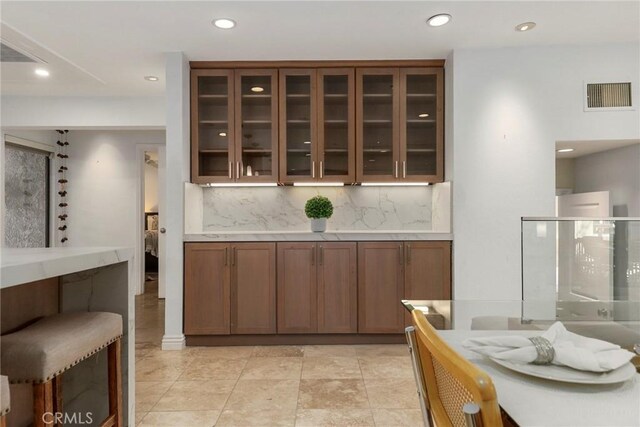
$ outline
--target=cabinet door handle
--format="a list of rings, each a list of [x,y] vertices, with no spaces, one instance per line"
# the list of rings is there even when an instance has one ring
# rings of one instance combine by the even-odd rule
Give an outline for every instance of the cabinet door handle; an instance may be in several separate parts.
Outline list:
[[[224,265],[227,266],[228,264],[228,256],[229,256],[228,252],[228,248],[226,247],[225,246],[224,257]]]
[[[315,178],[315,161],[312,161],[312,169],[311,167],[312,171],[311,171],[312,173],[312,178]]]
[[[321,179],[322,179],[324,174],[323,172],[324,172],[323,162],[322,160],[320,161],[319,174]]]
[[[406,178],[406,161],[407,160],[403,161],[403,178]]]
[[[229,179],[232,179],[233,177],[233,164],[230,160],[229,162],[228,171],[228,175]]]
[[[402,243],[401,245],[398,245],[398,255],[399,265],[403,265]]]
[[[315,265],[315,246],[316,245],[312,246],[311,259],[311,264],[312,266]]]
[[[406,258],[407,264],[410,264],[411,262],[411,245],[409,244],[406,245],[407,251]]]
[[[398,161],[395,161],[395,168],[394,177],[397,178],[398,178]]]
[[[239,179],[240,177],[240,162],[236,162],[236,179]]]
[[[236,247],[233,247],[231,253],[231,265],[234,266],[235,266],[236,260]]]
[[[319,265],[323,265],[323,259],[324,257],[323,252],[324,254],[323,246],[320,246],[319,249],[320,250],[319,257]]]

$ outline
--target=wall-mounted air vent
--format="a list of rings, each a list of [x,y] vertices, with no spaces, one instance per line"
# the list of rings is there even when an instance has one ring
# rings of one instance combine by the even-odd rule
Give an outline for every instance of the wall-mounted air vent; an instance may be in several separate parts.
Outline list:
[[[631,82],[618,82],[616,83],[586,83],[586,89],[585,110],[612,109],[628,109],[632,107],[632,93]]]
[[[9,45],[4,42],[0,42],[0,62],[7,63],[41,63],[45,62],[36,56],[25,52],[22,52],[15,48]]]

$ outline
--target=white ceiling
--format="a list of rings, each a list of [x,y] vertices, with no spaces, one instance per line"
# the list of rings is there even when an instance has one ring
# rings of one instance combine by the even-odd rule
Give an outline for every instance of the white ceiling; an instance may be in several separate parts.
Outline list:
[[[585,44],[640,41],[640,2],[540,1],[466,1],[339,1],[335,2],[287,1],[281,2],[259,1],[194,2],[190,1],[47,1],[39,2],[2,0],[2,37],[14,45],[25,44],[46,61],[52,75],[46,79],[35,78],[33,64],[2,64],[2,93],[14,95],[106,95],[131,96],[162,95],[164,91],[164,51],[184,51],[190,60],[366,59],[445,58],[452,49],[561,44]],[[447,26],[430,28],[424,23],[428,17],[439,12],[449,12],[454,18]],[[230,17],[238,22],[236,29],[224,31],[211,26],[213,17]],[[525,21],[535,21],[538,27],[525,33],[515,33],[514,26]],[[158,75],[161,81],[154,83],[142,80],[145,75]]]
[[[571,152],[559,153],[556,151],[556,159],[562,159],[575,158],[587,155],[610,150],[636,144],[640,144],[640,140],[589,140],[585,141],[560,141],[556,142],[556,150],[563,149],[572,148],[575,150]]]

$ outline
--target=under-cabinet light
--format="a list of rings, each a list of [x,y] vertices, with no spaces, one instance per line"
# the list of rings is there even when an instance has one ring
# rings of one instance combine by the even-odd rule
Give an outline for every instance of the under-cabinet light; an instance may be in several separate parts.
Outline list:
[[[332,182],[300,182],[296,183],[293,183],[293,186],[304,187],[340,187],[344,186],[344,183]]]
[[[279,184],[275,183],[211,183],[207,184],[202,184],[201,187],[275,187]]]
[[[431,184],[427,182],[368,182],[366,183],[361,183],[361,186],[395,186],[399,187],[404,186],[428,186]]]

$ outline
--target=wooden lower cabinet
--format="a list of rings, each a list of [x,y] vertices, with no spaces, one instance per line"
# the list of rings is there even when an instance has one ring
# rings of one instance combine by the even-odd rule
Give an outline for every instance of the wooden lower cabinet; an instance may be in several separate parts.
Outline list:
[[[185,335],[270,334],[276,333],[276,284],[275,243],[186,243],[185,248],[184,326]]]
[[[318,288],[317,292],[318,322],[318,333],[357,333],[357,243],[335,243],[318,243]]]
[[[428,242],[405,242],[404,246],[405,256],[405,299],[424,300],[451,300],[451,242],[445,241],[430,241]],[[431,320],[435,327],[444,327],[444,318],[439,319],[436,314]],[[409,313],[405,313],[405,325],[411,325],[411,320]]]
[[[231,334],[276,334],[276,247],[275,243],[240,243],[231,245]]]
[[[356,243],[278,243],[278,334],[313,333],[328,333],[332,334],[349,333],[357,333],[357,254]]]
[[[230,333],[230,282],[229,255],[229,245],[221,243],[186,243],[185,248],[184,315],[184,331],[186,335],[225,335]]]
[[[389,337],[393,334],[401,334],[410,319],[400,301],[406,299],[451,300],[451,241],[411,242],[295,242],[219,243],[185,243],[184,329],[186,336],[247,335],[267,335],[275,336],[297,334],[337,336],[341,334],[352,334],[361,341],[366,334]],[[444,318],[435,320],[444,324]]]
[[[402,242],[364,242],[358,244],[358,333],[403,333],[404,321],[404,308],[400,302],[404,297],[404,267],[403,256],[404,250]]]
[[[277,332],[281,334],[302,333],[317,333],[317,280],[316,243],[277,243]]]

